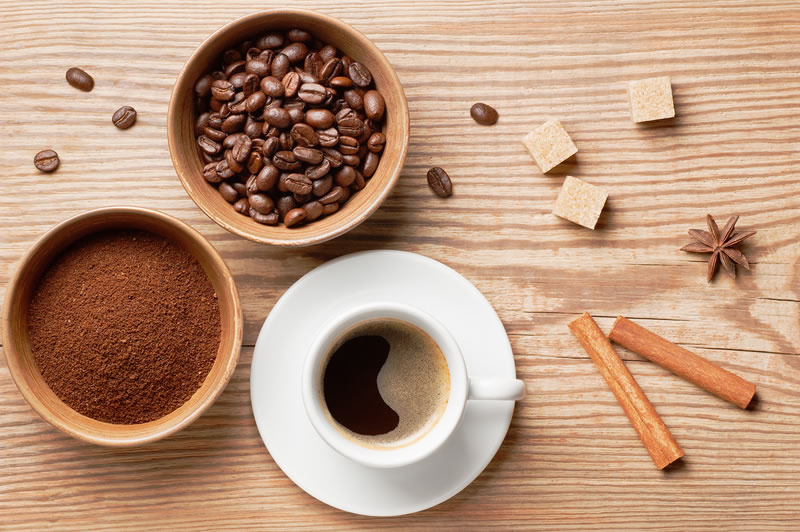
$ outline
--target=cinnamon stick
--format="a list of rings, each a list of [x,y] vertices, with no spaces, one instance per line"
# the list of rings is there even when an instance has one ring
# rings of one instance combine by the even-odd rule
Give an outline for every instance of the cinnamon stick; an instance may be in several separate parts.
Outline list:
[[[751,401],[755,393],[755,385],[695,354],[663,338],[620,315],[615,322],[609,334],[610,340],[631,350],[715,395],[744,409]]]
[[[592,359],[628,417],[656,466],[661,470],[684,455],[682,450],[614,349],[609,341],[588,313],[584,313],[581,317],[569,323],[569,327]]]

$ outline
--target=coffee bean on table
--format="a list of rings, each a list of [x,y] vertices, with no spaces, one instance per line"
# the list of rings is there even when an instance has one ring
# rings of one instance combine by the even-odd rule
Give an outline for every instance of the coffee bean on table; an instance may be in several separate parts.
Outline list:
[[[427,173],[427,178],[430,188],[440,197],[445,198],[452,195],[452,184],[448,174],[441,167],[432,167]]]
[[[137,117],[137,112],[133,107],[127,106],[123,106],[114,113],[112,117],[112,122],[118,129],[127,129],[135,124]]]
[[[82,69],[75,67],[71,67],[66,72],[66,81],[72,86],[80,90],[87,92],[91,91],[94,86],[94,78]]]
[[[34,156],[34,164],[37,169],[43,172],[48,173],[55,171],[59,167],[60,161],[58,154],[53,150],[47,149],[39,152]]]
[[[492,125],[496,123],[499,117],[497,111],[492,107],[483,103],[475,103],[470,110],[470,114],[474,121],[483,125]]]

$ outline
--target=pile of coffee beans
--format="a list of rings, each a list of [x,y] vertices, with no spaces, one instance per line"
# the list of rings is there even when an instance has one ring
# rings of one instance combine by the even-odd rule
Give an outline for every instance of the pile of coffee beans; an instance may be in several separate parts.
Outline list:
[[[204,163],[203,175],[238,212],[262,224],[274,225],[280,222],[289,227],[311,222],[336,211],[375,174],[387,137],[381,132],[385,109],[384,97],[374,88],[372,76],[367,67],[301,29],[291,29],[285,32],[271,32],[224,52],[218,69],[200,78],[195,85],[198,115],[195,126],[198,149]]]

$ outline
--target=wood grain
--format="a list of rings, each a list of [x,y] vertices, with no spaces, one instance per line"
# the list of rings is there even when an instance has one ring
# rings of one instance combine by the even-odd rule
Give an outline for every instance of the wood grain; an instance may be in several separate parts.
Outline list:
[[[246,320],[244,344],[251,346],[270,307],[291,283],[315,266],[346,253],[377,247],[420,252],[452,266],[473,282],[495,306],[510,335],[520,376],[530,384],[501,451],[479,479],[452,500],[420,514],[396,519],[365,519],[329,509],[294,486],[272,462],[257,434],[248,402],[249,347],[221,400],[186,431],[151,446],[128,450],[104,449],[77,442],[49,427],[26,405],[0,363],[0,529],[205,528],[442,528],[523,529],[796,530],[800,525],[800,147],[800,4],[792,0],[690,2],[621,0],[508,2],[303,2],[304,6],[344,19],[373,39],[395,66],[408,96],[412,128],[407,163],[393,194],[369,221],[341,239],[303,250],[275,249],[236,238],[209,221],[186,196],[171,165],[166,142],[166,112],[173,81],[194,48],[218,26],[259,8],[251,2],[172,1],[47,3],[10,0],[0,3],[0,157],[5,174],[0,183],[0,283],[5,284],[22,252],[52,224],[90,207],[125,204],[156,208],[183,219],[207,236],[222,253],[238,283]],[[588,310],[606,333],[619,313],[757,384],[758,403],[744,412],[623,349],[617,350],[687,455],[681,467],[656,472],[609,389],[565,325]],[[679,252],[691,227],[702,227],[707,211],[720,220],[739,213],[741,230],[759,230],[743,247],[754,269],[732,280],[721,275],[707,286],[703,256]],[[550,210],[566,173],[610,190],[608,207],[593,232],[553,217]],[[671,75],[677,118],[661,124],[631,124],[625,82],[657,75]],[[580,150],[576,158],[543,176],[523,148],[521,137],[551,116],[560,119]],[[425,172],[433,165],[445,167],[454,181],[454,196],[442,201],[426,187]],[[63,159],[58,172],[46,176],[33,170],[32,156],[43,147],[57,150]],[[86,95],[65,84],[64,71],[77,65],[95,75],[96,89]],[[502,117],[494,127],[477,126],[469,117],[469,106],[478,100],[494,105]],[[111,113],[122,105],[133,105],[140,115],[134,128],[122,132],[111,125]]]

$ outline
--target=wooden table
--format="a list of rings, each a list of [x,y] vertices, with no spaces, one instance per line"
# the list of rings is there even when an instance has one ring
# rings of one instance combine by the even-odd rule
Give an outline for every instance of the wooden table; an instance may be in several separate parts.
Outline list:
[[[173,81],[193,49],[220,25],[266,5],[246,1],[44,2],[9,0],[0,4],[0,124],[3,177],[0,181],[0,282],[6,283],[23,251],[51,225],[85,209],[121,204],[155,207],[189,222],[217,246],[237,279],[247,325],[240,364],[226,392],[202,418],[180,434],[146,448],[115,450],[82,444],[48,426],[26,405],[0,361],[0,528],[309,528],[367,528],[660,529],[797,530],[800,525],[800,6],[795,0],[694,2],[574,1],[506,2],[307,2],[303,5],[342,18],[370,36],[395,66],[407,92],[413,136],[406,165],[395,192],[368,222],[335,242],[295,251],[263,246],[233,236],[209,221],[186,195],[171,166],[166,139],[166,112]],[[364,518],[337,511],[308,496],[284,476],[267,453],[253,423],[248,390],[251,354],[258,330],[277,298],[298,278],[321,263],[346,253],[377,248],[403,249],[428,255],[460,271],[488,297],[506,326],[529,396],[518,405],[506,442],[483,475],[454,499],[416,515],[391,519]],[[656,470],[605,383],[565,325],[584,311],[592,312],[605,332],[621,313],[758,384],[756,408],[743,412],[620,347],[618,351],[687,454],[682,465],[667,472]],[[740,227],[759,231],[744,247],[754,269],[733,280],[721,275],[706,285],[704,256],[680,252],[690,227],[703,227],[707,211],[723,223],[730,214],[741,214]],[[611,197],[596,231],[590,231],[553,217],[549,212],[567,173],[607,188]],[[663,74],[672,75],[677,118],[664,124],[636,125],[630,121],[625,82]],[[550,117],[560,118],[579,148],[578,158],[542,176],[522,146],[520,137]],[[424,172],[433,164],[447,168],[455,184],[455,196],[441,201],[427,188]],[[83,94],[65,84],[64,71],[77,64],[95,75],[95,91]],[[43,147],[58,150],[63,162],[55,175],[40,174],[33,169],[32,156]],[[467,112],[476,100],[493,104],[502,116],[495,127],[477,126]],[[124,132],[110,125],[111,113],[125,103],[139,110],[138,124]]]

